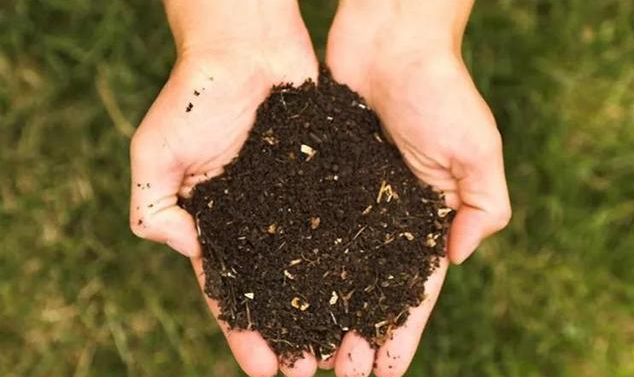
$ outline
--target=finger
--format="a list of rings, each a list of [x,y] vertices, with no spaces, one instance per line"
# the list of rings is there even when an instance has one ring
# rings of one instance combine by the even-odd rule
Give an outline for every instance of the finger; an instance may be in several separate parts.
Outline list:
[[[194,221],[188,213],[177,205],[178,198],[177,194],[183,178],[183,169],[174,156],[166,142],[159,132],[141,130],[134,136],[131,146],[131,162],[132,178],[130,218],[130,225],[133,232],[139,237],[166,244],[186,256],[197,256],[201,253]]]
[[[210,170],[202,174],[187,174],[182,183],[181,187],[179,191],[179,196],[183,198],[190,198],[192,195],[194,187],[199,184],[208,181],[214,177],[221,175],[223,172],[223,168],[215,168],[217,169]]]
[[[471,255],[483,239],[504,228],[509,222],[511,215],[510,202],[506,182],[502,154],[501,141],[496,130],[488,147],[479,147],[477,151],[460,156],[457,162],[452,165],[452,173],[458,180],[458,193],[462,202],[459,208],[450,230],[448,246],[448,257],[454,263],[461,263]]]
[[[336,357],[336,353],[324,360],[319,360],[318,363],[318,367],[321,369],[325,370],[329,370],[333,368],[335,364]]]
[[[288,377],[313,377],[317,370],[317,362],[315,358],[311,353],[305,352],[302,358],[295,361],[291,366],[284,362],[284,360],[280,360],[280,369],[283,374]]]
[[[335,373],[337,377],[366,377],[370,375],[374,361],[375,351],[365,339],[355,332],[348,332],[345,336],[337,352],[335,363]]]
[[[252,331],[242,331],[230,330],[226,322],[218,320],[218,324],[225,336],[228,344],[237,362],[245,373],[251,377],[270,377],[277,375],[278,365],[278,361],[276,356],[259,333]],[[198,280],[199,286],[204,290],[205,278],[201,258],[191,258],[193,268]],[[216,301],[209,298],[203,293],[210,311],[216,319],[220,313],[220,310]]]
[[[499,218],[489,211],[469,206],[462,206],[458,211],[449,232],[448,251],[448,255],[453,263],[459,264],[465,261],[478,247],[482,240],[505,227],[508,222],[508,218]]]
[[[459,208],[461,204],[456,179],[448,168],[449,164],[435,159],[416,149],[416,144],[405,141],[403,147],[401,148],[404,161],[409,168],[424,184],[432,186],[433,188],[442,192],[444,196],[446,205],[452,208]]]
[[[442,258],[439,266],[429,278],[425,284],[426,299],[417,307],[412,309],[409,316],[404,325],[394,330],[391,337],[381,346],[376,355],[376,366],[373,371],[377,377],[400,377],[406,372],[415,354],[423,331],[440,292],[446,273],[448,266],[448,262],[446,258]]]

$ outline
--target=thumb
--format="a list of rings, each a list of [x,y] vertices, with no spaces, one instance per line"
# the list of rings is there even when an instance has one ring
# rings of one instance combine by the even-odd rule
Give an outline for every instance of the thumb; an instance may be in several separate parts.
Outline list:
[[[458,194],[461,203],[450,229],[448,247],[448,257],[454,263],[460,264],[474,252],[482,240],[505,227],[509,222],[511,215],[511,210],[504,172],[501,144],[498,136],[496,142],[491,144],[493,147],[476,154],[469,154],[466,158],[452,166],[452,175],[457,178],[458,186]]]
[[[130,226],[133,233],[139,237],[157,242],[166,244],[183,255],[190,257],[195,257],[201,254],[196,225],[191,216],[184,210],[178,206],[178,193],[182,183],[184,174],[184,169],[175,156],[164,137],[153,129],[140,127],[132,140],[130,149],[132,178],[130,216]]]

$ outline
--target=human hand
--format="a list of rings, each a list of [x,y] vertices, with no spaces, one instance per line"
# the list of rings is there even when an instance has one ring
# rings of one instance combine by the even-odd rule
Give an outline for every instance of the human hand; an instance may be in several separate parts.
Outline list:
[[[309,78],[316,79],[318,70],[316,57],[295,1],[275,0],[264,6],[255,2],[191,0],[186,5],[175,0],[166,0],[166,9],[176,41],[178,58],[170,77],[136,132],[131,142],[132,194],[130,212],[130,224],[134,233],[143,238],[166,244],[190,258],[200,284],[204,286],[200,245],[194,220],[177,203],[179,196],[186,197],[197,183],[221,174],[223,167],[237,155],[254,121],[257,109],[274,85],[287,82],[299,85]],[[245,372],[251,376],[271,377],[278,371],[278,360],[260,335],[251,331],[230,331],[223,321],[218,322],[237,361]],[[316,367],[314,357],[308,357],[291,368],[281,366],[284,373],[290,376],[312,375]],[[208,307],[216,318],[219,313],[217,303],[207,298]]]
[[[444,2],[397,0],[342,0],[329,36],[327,60],[335,79],[348,85],[363,96],[382,121],[386,133],[400,150],[406,163],[420,179],[445,193],[447,204],[458,210],[449,235],[447,255],[450,262],[461,263],[472,253],[483,239],[504,227],[510,219],[510,206],[504,175],[501,140],[490,110],[478,92],[460,56],[461,38],[473,0],[452,0]],[[444,261],[427,283],[428,298],[418,307],[413,309],[406,324],[394,332],[394,336],[375,352],[357,334],[347,334],[337,354],[335,368],[338,376],[369,375],[376,359],[375,373],[380,377],[403,375],[414,356],[421,334],[441,288],[448,263]]]

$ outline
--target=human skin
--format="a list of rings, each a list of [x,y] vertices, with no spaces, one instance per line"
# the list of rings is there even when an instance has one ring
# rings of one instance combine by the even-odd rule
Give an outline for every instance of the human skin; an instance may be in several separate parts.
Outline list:
[[[372,370],[379,377],[398,377],[405,373],[415,353],[422,333],[441,288],[449,261],[458,264],[463,262],[484,239],[507,225],[511,212],[504,172],[501,138],[490,110],[476,88],[461,58],[462,37],[474,0],[341,0],[328,40],[327,61],[335,79],[346,84],[362,95],[381,120],[386,133],[399,149],[408,165],[418,178],[445,193],[447,204],[458,211],[449,233],[447,257],[426,284],[427,298],[419,307],[413,309],[407,322],[378,350],[371,349],[365,340],[352,332],[346,335],[336,357],[335,368],[337,376],[368,376]]]
[[[273,85],[285,82],[297,84],[317,76],[317,62],[295,0],[231,0],[164,0],[176,44],[178,58],[170,77],[136,132],[131,144],[132,186],[130,226],[138,236],[166,244],[190,258],[201,288],[203,284],[201,252],[193,219],[177,205],[178,196],[188,196],[194,184],[221,174],[223,166],[236,156],[253,123],[258,105],[265,99]],[[502,163],[500,139],[490,112],[475,88],[460,58],[460,41],[471,6],[471,1],[342,0],[330,35],[327,59],[335,77],[363,95],[380,116],[388,133],[418,177],[446,192],[448,204],[459,210],[450,236],[448,253],[450,261],[461,262],[475,249],[480,240],[504,225],[510,216]],[[274,376],[278,369],[290,377],[312,376],[317,367],[334,368],[338,377],[369,375],[376,355],[376,372],[380,377],[401,375],[407,368],[416,349],[421,333],[442,286],[448,262],[443,259],[441,266],[426,284],[427,299],[413,311],[407,323],[377,353],[355,333],[347,334],[335,357],[318,363],[312,355],[307,355],[291,368],[280,363],[260,335],[251,331],[230,331],[224,322],[219,323],[239,365],[250,376]],[[214,317],[218,315],[218,304],[207,298],[207,303]]]
[[[235,157],[247,137],[259,105],[267,96],[272,86],[287,81],[299,85],[309,78],[316,79],[319,65],[295,0],[268,0],[264,2],[249,0],[165,0],[165,7],[176,45],[178,58],[167,82],[141,123],[131,142],[131,164],[132,172],[130,225],[135,235],[168,245],[189,258],[200,285],[204,285],[200,247],[195,224],[191,216],[177,205],[178,196],[188,196],[195,184],[220,174],[223,167]],[[280,368],[288,377],[312,376],[318,366],[314,356],[308,355],[292,368],[279,363],[277,357],[258,333],[251,331],[230,331],[224,321],[218,321],[237,362],[248,375],[255,377],[272,377]],[[216,319],[219,313],[217,302],[206,298],[207,305]]]

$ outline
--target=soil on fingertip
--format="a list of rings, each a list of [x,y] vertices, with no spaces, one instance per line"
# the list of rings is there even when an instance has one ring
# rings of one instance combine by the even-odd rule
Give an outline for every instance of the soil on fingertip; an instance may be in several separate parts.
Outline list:
[[[334,353],[346,332],[354,330],[376,347],[381,345],[393,330],[405,322],[411,309],[425,299],[424,284],[444,256],[447,234],[454,212],[445,206],[443,195],[420,182],[405,165],[397,149],[383,137],[378,119],[361,97],[345,86],[334,81],[328,71],[322,68],[318,85],[309,80],[299,87],[288,85],[276,86],[257,112],[256,122],[240,154],[226,167],[223,175],[196,186],[190,199],[182,200],[181,205],[195,218],[204,255],[205,293],[219,303],[222,319],[235,329],[258,331],[277,354],[291,364],[306,351],[314,353],[318,359],[327,359]]]

